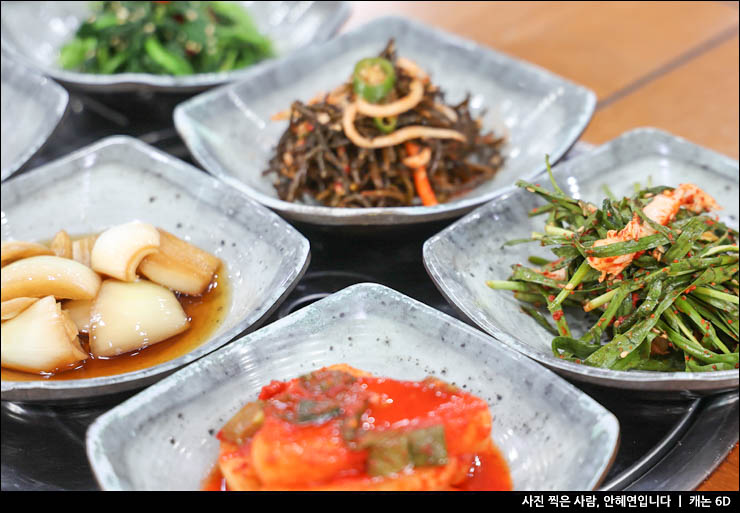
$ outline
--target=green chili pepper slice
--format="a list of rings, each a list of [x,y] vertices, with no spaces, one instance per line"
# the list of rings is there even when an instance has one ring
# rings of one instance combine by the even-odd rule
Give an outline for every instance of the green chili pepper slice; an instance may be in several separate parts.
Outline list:
[[[385,118],[375,117],[373,120],[376,127],[382,132],[387,134],[392,132],[395,130],[397,123],[397,117]]]
[[[353,75],[353,84],[354,92],[370,103],[377,103],[387,96],[395,84],[395,71],[392,63],[384,58],[377,57],[362,59],[356,64]]]

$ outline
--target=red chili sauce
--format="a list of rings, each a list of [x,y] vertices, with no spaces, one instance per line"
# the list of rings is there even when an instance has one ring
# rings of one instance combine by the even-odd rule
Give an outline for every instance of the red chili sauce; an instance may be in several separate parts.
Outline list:
[[[203,483],[203,490],[230,490],[222,470],[250,468],[251,475],[260,475],[259,489],[300,490],[376,490],[512,490],[512,483],[506,461],[490,439],[492,419],[486,402],[436,378],[415,382],[373,377],[344,365],[324,369],[289,381],[274,381],[263,388],[259,398],[263,414],[258,428],[236,442],[233,428],[221,430],[222,450],[219,463]],[[238,460],[242,466],[223,467],[224,462]]]

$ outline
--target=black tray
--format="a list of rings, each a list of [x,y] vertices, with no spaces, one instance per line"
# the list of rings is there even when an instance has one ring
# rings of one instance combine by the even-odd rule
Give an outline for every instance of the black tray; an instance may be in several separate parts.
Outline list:
[[[621,443],[614,463],[601,487],[605,490],[694,490],[724,459],[738,441],[740,403],[737,391],[713,396],[692,398],[645,398],[633,393],[574,383],[617,416],[621,429]],[[354,283],[373,282],[383,284],[455,317],[457,313],[442,297],[424,269],[421,250],[424,241],[444,227],[448,222],[407,229],[346,237],[324,229],[301,225],[295,225],[311,242],[312,260],[307,272],[291,294],[267,323]],[[98,487],[87,460],[85,449],[85,432],[94,419],[134,393],[129,393],[89,403],[72,403],[56,406],[3,401],[1,410],[2,490],[94,490]],[[176,96],[109,96],[95,97],[72,94],[67,115],[42,150],[26,164],[21,173],[110,135],[131,135],[195,165],[172,124],[172,108],[186,97]],[[588,149],[588,145],[578,144],[566,157]]]

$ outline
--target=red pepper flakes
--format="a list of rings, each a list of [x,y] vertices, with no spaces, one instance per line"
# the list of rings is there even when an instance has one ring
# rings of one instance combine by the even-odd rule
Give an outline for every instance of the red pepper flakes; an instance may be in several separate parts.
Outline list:
[[[677,263],[680,261],[678,259],[674,259],[673,262],[673,263]]]
[[[563,316],[563,312],[562,310],[558,310],[552,314],[552,316],[555,321],[559,321],[562,317]]]
[[[555,296],[553,295],[549,295],[547,300],[551,302],[555,300]]]
[[[561,330],[562,335],[567,335],[567,329],[564,327],[562,327]]]
[[[712,365],[712,369],[714,370],[718,370],[717,369],[716,365]]]

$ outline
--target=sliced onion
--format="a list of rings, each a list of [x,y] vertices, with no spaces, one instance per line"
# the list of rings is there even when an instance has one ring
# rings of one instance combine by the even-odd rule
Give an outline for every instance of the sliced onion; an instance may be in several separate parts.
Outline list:
[[[110,357],[136,350],[162,341],[180,333],[189,327],[189,320],[173,292],[162,286],[143,280],[132,282],[123,282],[115,280],[105,280],[92,306],[90,321],[90,350],[94,356]]]
[[[0,317],[2,321],[12,319],[38,300],[38,298],[20,297],[0,303]]]
[[[53,251],[49,248],[41,244],[31,242],[15,241],[9,241],[5,242],[2,242],[0,249],[0,265],[4,266],[18,260],[25,258],[42,255],[52,255]]]
[[[176,291],[191,295],[198,295],[203,293],[211,282],[215,273],[221,265],[221,261],[216,257],[205,251],[165,231],[160,229],[160,246],[158,251],[146,257],[139,266],[138,272],[152,281]]]
[[[3,268],[1,280],[0,295],[0,300],[4,302],[11,299],[23,297],[43,297],[51,295],[59,299],[93,299],[97,293],[101,282],[100,276],[91,269],[73,260],[54,256],[35,256],[17,261]]]
[[[34,373],[49,373],[68,369],[90,356],[81,348],[74,325],[63,312],[53,296],[48,296],[37,301],[14,318],[2,323],[1,331],[2,343],[0,347],[2,367]]]
[[[136,270],[141,261],[147,256],[157,251],[160,244],[159,233],[155,227],[146,223],[136,221],[112,227],[100,234],[95,242],[91,255],[91,268],[98,272],[125,281],[133,281],[137,278]]]

